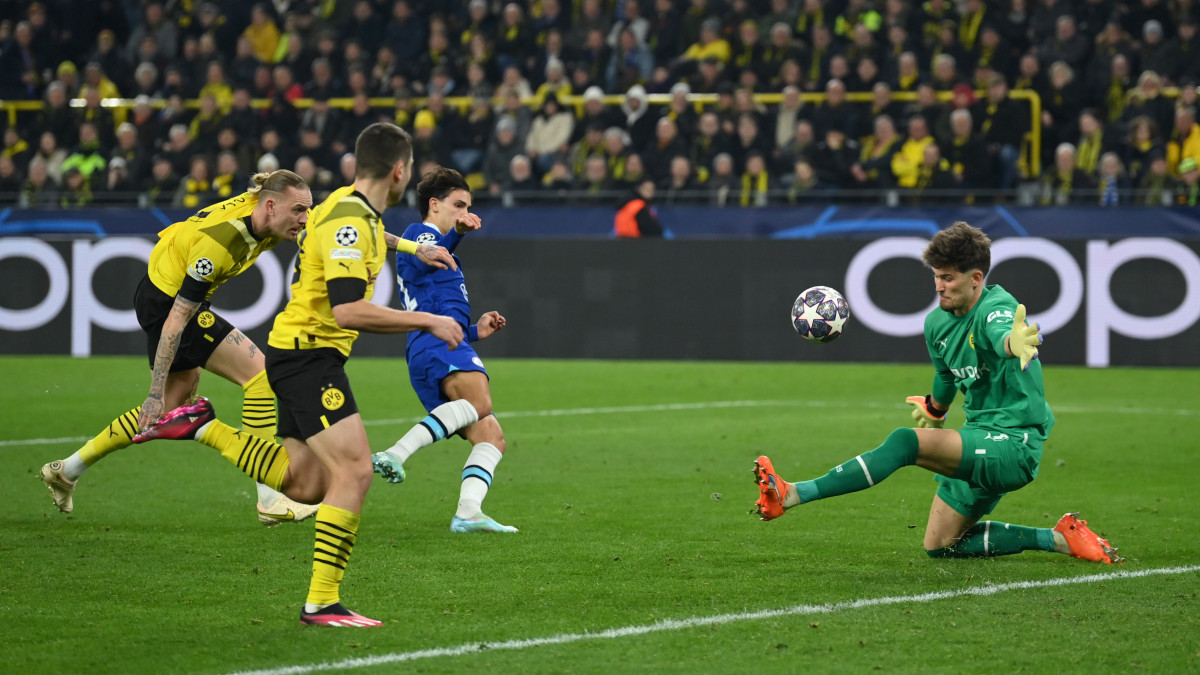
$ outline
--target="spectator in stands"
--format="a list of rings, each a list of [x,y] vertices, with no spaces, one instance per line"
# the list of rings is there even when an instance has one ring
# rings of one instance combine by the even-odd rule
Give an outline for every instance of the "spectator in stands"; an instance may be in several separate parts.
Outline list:
[[[509,178],[511,161],[514,157],[522,152],[523,145],[518,143],[516,134],[517,124],[513,118],[508,116],[501,116],[497,122],[494,136],[485,155],[483,166],[483,174],[488,187],[488,192],[494,195],[499,195],[502,191]]]
[[[1075,72],[1083,72],[1090,49],[1087,38],[1078,33],[1074,17],[1069,14],[1064,14],[1055,19],[1055,36],[1042,43],[1038,51],[1039,57],[1043,64],[1048,65],[1058,62],[1065,62]]]
[[[696,131],[689,144],[690,148],[689,158],[703,181],[707,176],[708,168],[713,166],[716,157],[721,154],[732,154],[734,144],[731,138],[721,130],[716,113],[707,111],[700,115]],[[736,161],[734,171],[736,170]]]
[[[27,167],[29,161],[34,153],[28,142],[23,139],[20,132],[15,127],[10,127],[4,130],[4,147],[0,155],[13,161],[15,167]]]
[[[137,128],[132,123],[126,122],[117,127],[117,144],[111,155],[110,165],[112,160],[121,159],[124,165],[127,178],[132,184],[134,191],[149,174],[149,165],[146,152],[139,143]]]
[[[812,30],[812,43],[805,73],[805,86],[810,91],[815,91],[825,82],[829,79],[830,70],[829,66],[832,58],[840,53],[840,47],[834,43],[830,28],[824,24],[817,24]]]
[[[535,45],[533,31],[521,6],[513,1],[504,6],[500,23],[495,34],[494,47],[498,67],[503,70],[514,64],[524,70],[533,67]]]
[[[546,62],[544,69],[545,80],[536,90],[534,97],[539,104],[549,94],[553,94],[560,99],[571,96],[573,92],[571,84],[567,77],[565,64],[557,58],[552,58]]]
[[[1020,104],[1008,97],[1008,85],[1002,75],[992,75],[985,99],[977,101],[972,110],[972,115],[977,131],[982,137],[992,164],[999,179],[999,188],[1010,189],[1015,185],[1017,177],[1017,167],[1024,136],[1025,124],[1023,120],[1027,118]]]
[[[196,155],[190,158],[188,173],[180,182],[173,199],[172,204],[175,206],[193,209],[213,201],[211,174],[207,160],[202,155]]]
[[[1182,176],[1183,170],[1179,168],[1182,161],[1189,158],[1200,161],[1200,128],[1195,119],[1195,112],[1192,108],[1182,107],[1175,111],[1174,126],[1167,143],[1167,157],[1168,165],[1176,175]]]
[[[0,98],[18,100],[32,100],[37,98],[42,80],[40,70],[49,64],[42,63],[33,49],[33,29],[27,21],[19,21],[11,37],[6,44],[0,46]]]
[[[78,167],[72,167],[64,170],[64,178],[59,199],[59,208],[81,208],[91,203],[93,199],[93,192],[88,178]]]
[[[1164,74],[1170,80],[1177,83],[1194,82],[1200,79],[1200,39],[1197,35],[1197,18],[1193,16],[1185,16],[1177,22],[1177,35],[1168,42],[1164,49],[1165,53],[1164,61],[1166,64]],[[1195,8],[1200,6],[1193,2],[1191,6]]]
[[[1060,205],[1094,203],[1094,185],[1083,172],[1076,167],[1076,149],[1071,143],[1061,143],[1054,151],[1055,162],[1052,169],[1044,173],[1042,180],[1042,194],[1040,200],[1041,205]]]
[[[739,198],[740,205],[744,207],[749,206],[756,207],[767,206],[772,186],[772,179],[765,158],[762,153],[755,151],[746,156],[745,167],[742,173],[742,183]]]
[[[56,136],[51,131],[45,131],[40,135],[38,148],[30,163],[37,162],[41,163],[44,170],[56,187],[62,175],[63,170],[62,166],[67,157],[68,153],[60,147]]]
[[[928,204],[942,204],[961,203],[962,197],[952,193],[963,186],[952,170],[949,161],[942,157],[937,143],[930,143],[924,147],[921,164],[919,166],[912,199],[913,203]]]
[[[1078,125],[1080,135],[1076,146],[1077,160],[1077,167],[1094,180],[1098,171],[1100,159],[1105,153],[1116,152],[1120,146],[1115,134],[1108,130],[1103,123],[1098,112],[1094,109],[1088,108],[1080,113]]]
[[[6,155],[0,155],[0,205],[11,206],[18,204],[22,185],[22,180],[11,157]]]
[[[1149,117],[1160,130],[1172,129],[1176,120],[1174,106],[1171,101],[1162,95],[1162,82],[1160,76],[1153,71],[1144,71],[1138,78],[1138,86],[1133,95],[1133,100],[1125,109],[1124,116],[1127,120],[1142,115]]]
[[[860,189],[872,188],[887,189],[895,186],[895,177],[892,171],[892,161],[901,144],[893,119],[890,115],[880,115],[874,118],[874,133],[864,138],[862,142],[859,160],[849,168],[854,183],[849,186]]]
[[[858,161],[860,154],[860,146],[856,140],[848,138],[846,133],[840,127],[832,126],[824,132],[824,140],[818,143],[811,159],[812,165],[819,181],[835,188],[850,187],[852,179],[852,167]]]
[[[626,162],[629,154],[627,134],[620,127],[611,127],[604,131],[603,150],[603,155],[607,163],[609,175],[614,183],[624,183]]]
[[[636,84],[643,84],[649,80],[654,66],[653,58],[648,48],[637,37],[634,30],[628,28],[621,31],[617,43],[610,56],[606,70],[605,84],[608,91],[624,91]],[[637,7],[635,0],[627,0],[626,6]]]
[[[545,192],[552,192],[559,196],[568,196],[568,193],[573,190],[575,185],[574,176],[567,164],[565,160],[560,159],[555,161],[550,170],[543,176],[541,181],[542,187]]]
[[[23,207],[32,208],[52,208],[59,206],[59,185],[48,173],[46,163],[36,156],[30,163],[28,177],[23,186],[20,202]]]
[[[689,138],[694,134],[698,119],[698,115],[692,103],[688,100],[689,86],[685,83],[680,82],[672,86],[671,93],[671,98],[662,114],[663,116],[670,117],[674,122],[681,139]],[[723,131],[730,134],[734,133],[733,118],[731,109],[722,110],[722,101],[727,107],[732,100],[731,95],[723,95],[715,109],[721,118]],[[731,85],[725,83],[731,94]]]
[[[1150,206],[1171,205],[1174,201],[1177,181],[1169,172],[1165,156],[1161,150],[1148,156],[1148,166],[1136,184],[1138,192],[1137,203]]]
[[[881,116],[886,116],[893,120],[904,118],[904,106],[897,101],[892,100],[891,86],[885,82],[877,82],[872,88],[872,102],[865,108],[866,115],[859,115],[856,127],[852,132],[852,136],[862,142],[865,137],[874,133],[874,120]]]
[[[352,153],[344,153],[339,162],[339,172],[340,180],[339,185],[348,185],[353,183],[356,170],[356,156]]]
[[[1175,205],[1194,207],[1200,204],[1200,165],[1193,157],[1186,157],[1179,164],[1178,168],[1180,177],[1175,187]]]
[[[65,85],[58,81],[54,81],[47,87],[44,106],[40,113],[35,127],[41,131],[52,133],[60,145],[73,146],[77,141],[77,121],[75,113],[70,109]]]
[[[845,133],[854,130],[857,125],[857,114],[852,105],[846,101],[846,89],[844,83],[837,79],[831,79],[826,84],[825,88],[827,99],[816,106],[811,115],[811,119],[817,133],[823,135],[829,128],[837,128]]]
[[[619,183],[610,175],[606,159],[602,156],[592,156],[587,159],[584,166],[584,170],[578,177],[575,188],[584,194],[582,203],[594,205],[611,203],[608,193],[619,188]]]
[[[354,96],[351,110],[343,119],[340,130],[332,146],[333,151],[339,153],[347,152],[352,150],[356,139],[361,131],[371,124],[380,120],[380,114],[371,109],[368,97],[364,94],[358,94]]]
[[[217,156],[215,174],[212,181],[212,189],[215,199],[222,200],[235,196],[237,190],[241,187],[240,182],[243,172],[240,168],[238,159],[235,153],[229,150],[223,150]],[[310,189],[313,183],[309,183]]]
[[[1105,152],[1099,161],[1098,180],[1099,205],[1104,206],[1116,206],[1127,203],[1130,198],[1130,192],[1131,186],[1119,157],[1115,152]]]
[[[621,110],[625,117],[623,127],[630,137],[631,146],[635,148],[642,148],[650,143],[654,134],[655,117],[651,115],[647,92],[643,86],[639,84],[630,87],[621,106]]]
[[[948,53],[941,53],[934,58],[932,64],[933,79],[932,83],[936,92],[949,92],[962,82],[958,72],[957,58]]]
[[[583,137],[571,145],[565,159],[573,175],[581,175],[584,171],[587,160],[593,156],[604,156],[605,152],[604,145],[604,136],[605,130],[597,120],[588,123],[586,131]]]
[[[658,182],[664,180],[669,176],[672,159],[676,156],[687,157],[688,153],[687,147],[680,137],[679,130],[674,118],[668,115],[659,118],[656,128],[656,138],[654,144],[648,148],[643,149],[643,158],[647,174]]]
[[[625,203],[620,206],[614,219],[614,235],[619,238],[660,238],[665,234],[656,210],[652,203],[656,194],[655,182],[647,178],[636,184],[633,189],[633,194]]]
[[[131,195],[136,192],[136,188],[130,177],[125,160],[119,157],[114,157],[109,163],[104,182],[98,188],[94,193],[94,199],[96,204],[117,205],[127,205],[130,201]]]
[[[83,122],[79,128],[79,141],[73,152],[65,159],[62,165],[64,179],[63,183],[64,191],[70,190],[70,183],[67,179],[67,172],[76,168],[87,182],[95,179],[98,185],[102,178],[104,169],[107,164],[96,127],[92,122]]]
[[[1058,143],[1073,141],[1076,130],[1076,121],[1082,107],[1082,94],[1075,80],[1074,69],[1064,61],[1056,61],[1050,67],[1050,83],[1049,88],[1042,100],[1043,109],[1042,118],[1043,154],[1050,152]]]
[[[990,188],[994,186],[992,175],[992,165],[982,138],[974,132],[972,116],[968,109],[962,108],[951,112],[950,119],[952,134],[950,139],[940,145],[941,155],[947,162],[955,178],[964,188],[977,190]]]
[[[1152,19],[1145,22],[1142,28],[1142,38],[1141,48],[1138,55],[1138,61],[1142,69],[1164,74],[1169,72],[1174,68],[1169,61],[1171,54],[1164,41],[1164,33],[1163,24],[1156,20]]]
[[[696,178],[694,168],[691,161],[685,155],[677,155],[671,158],[666,179],[661,182],[658,192],[661,196],[661,203],[675,205],[695,204],[704,201],[705,197],[702,186]]]
[[[254,44],[247,35],[241,35],[236,42],[236,51],[233,59],[230,63],[229,75],[234,86],[248,87],[253,84],[256,72],[263,63],[256,54]]]
[[[699,39],[689,46],[676,62],[677,67],[684,69],[692,67],[708,58],[716,58],[723,64],[728,63],[732,56],[732,49],[728,41],[721,36],[721,25],[719,19],[713,17],[704,20],[700,27]]]
[[[562,109],[556,96],[548,95],[544,101],[538,114],[534,119],[525,142],[525,151],[541,172],[548,170],[554,159],[568,149],[575,122],[574,117],[569,111]]]
[[[252,6],[250,23],[242,34],[252,45],[254,54],[260,63],[275,63],[275,54],[279,45],[280,37],[279,29],[271,15],[266,4],[260,3]],[[164,46],[164,51],[168,53],[174,53],[173,47],[169,48]],[[159,43],[164,44],[160,37]]]
[[[1128,136],[1124,146],[1124,164],[1127,168],[1131,179],[1135,184],[1139,183],[1148,170],[1153,157],[1165,158],[1165,148],[1151,119],[1144,116],[1140,116],[1130,121]]]
[[[927,122],[923,116],[913,116],[909,121],[907,138],[901,145],[892,161],[892,171],[896,178],[897,185],[902,188],[912,188],[916,187],[922,165],[924,161],[926,146],[934,143],[934,139],[930,136]]]
[[[128,56],[131,61],[139,60],[137,52],[145,37],[152,37],[161,53],[171,59],[177,52],[177,31],[174,23],[166,17],[161,2],[150,2],[144,6],[143,21],[132,30],[127,44]]]
[[[792,140],[784,146],[776,149],[774,166],[777,173],[786,173],[793,167],[796,161],[802,158],[809,159],[816,147],[814,128],[810,120],[803,119],[796,122],[796,131]]]
[[[143,186],[143,199],[147,205],[152,206],[156,205],[161,206],[169,205],[172,201],[179,184],[179,179],[169,158],[161,154],[155,156],[152,162],[151,175]]]
[[[702,184],[709,196],[710,203],[723,207],[731,204],[733,199],[739,195],[741,183],[741,179],[734,171],[734,164],[732,156],[727,153],[719,153],[712,160],[710,177]]]

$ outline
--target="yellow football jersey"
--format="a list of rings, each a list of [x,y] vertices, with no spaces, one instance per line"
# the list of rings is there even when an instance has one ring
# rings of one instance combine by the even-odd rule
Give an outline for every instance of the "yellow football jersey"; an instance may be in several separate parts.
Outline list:
[[[365,297],[370,298],[374,291],[374,284],[386,261],[387,250],[381,216],[353,186],[346,186],[335,191],[323,202],[315,208],[305,230],[297,241],[300,250],[291,284],[292,298],[275,320],[268,342],[273,347],[285,349],[335,348],[348,356],[359,331],[341,328],[333,317],[326,285],[328,281],[340,278],[363,279],[366,283]]]
[[[186,277],[211,284],[207,292],[206,299],[224,282],[250,267],[261,253],[276,246],[281,239],[274,237],[255,238],[249,217],[259,201],[256,194],[244,193],[200,211],[186,220],[174,224],[158,233],[159,240],[151,252],[148,269],[149,278],[159,290],[172,297],[177,295]]]

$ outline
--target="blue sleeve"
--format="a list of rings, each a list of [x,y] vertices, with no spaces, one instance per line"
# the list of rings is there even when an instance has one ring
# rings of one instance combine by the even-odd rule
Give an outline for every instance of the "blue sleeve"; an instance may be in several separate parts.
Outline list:
[[[441,239],[438,241],[438,245],[446,248],[449,252],[453,253],[458,245],[462,240],[465,235],[458,233],[456,229],[452,228],[447,234],[443,235]]]

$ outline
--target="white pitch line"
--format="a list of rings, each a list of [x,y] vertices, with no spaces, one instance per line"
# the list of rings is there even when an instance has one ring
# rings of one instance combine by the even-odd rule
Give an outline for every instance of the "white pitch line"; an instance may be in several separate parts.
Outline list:
[[[343,670],[502,650],[520,650],[535,647],[568,644],[588,640],[612,639],[743,621],[830,613],[861,608],[912,603],[921,603],[966,596],[987,596],[1009,591],[1044,588],[1138,578],[1157,575],[1168,575],[1200,572],[1200,565],[1194,565],[1087,575],[1083,576],[976,586],[962,589],[931,592],[924,594],[861,599],[818,605],[802,604],[787,608],[679,619],[667,619],[655,623],[608,629],[597,632],[561,634],[547,637],[484,643],[468,643],[457,646],[396,653],[328,662],[249,671],[239,671],[232,675],[301,675],[307,673]]]
[[[505,419],[528,417],[550,417],[584,415],[621,414],[702,410],[728,408],[788,407],[892,410],[904,408],[899,404],[868,402],[799,401],[776,400],[723,401],[664,404],[638,406],[594,407],[529,411],[511,411],[498,413],[498,417]],[[1055,413],[1078,414],[1100,414],[1190,416],[1200,415],[1199,409],[1142,408],[1118,408],[1110,409],[1051,405]],[[0,440],[0,447],[44,445],[87,442],[91,436]],[[363,421],[365,426],[383,426],[413,424],[420,421],[422,417],[377,419]]]

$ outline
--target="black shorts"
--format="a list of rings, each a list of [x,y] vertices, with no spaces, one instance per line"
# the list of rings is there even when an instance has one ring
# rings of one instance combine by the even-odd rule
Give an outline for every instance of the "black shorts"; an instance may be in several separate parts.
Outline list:
[[[278,435],[282,438],[307,439],[345,418],[359,412],[344,368],[347,357],[335,348],[325,348],[296,350],[275,348],[268,345],[264,351],[268,381],[278,400]]]
[[[203,301],[193,318],[184,329],[175,358],[170,368],[170,372],[184,371],[199,367],[203,368],[217,347],[234,329],[233,325],[212,310],[208,301]],[[163,327],[176,299],[159,290],[146,275],[139,284],[135,292],[134,307],[139,323],[147,335],[147,352],[151,369],[153,367]]]

